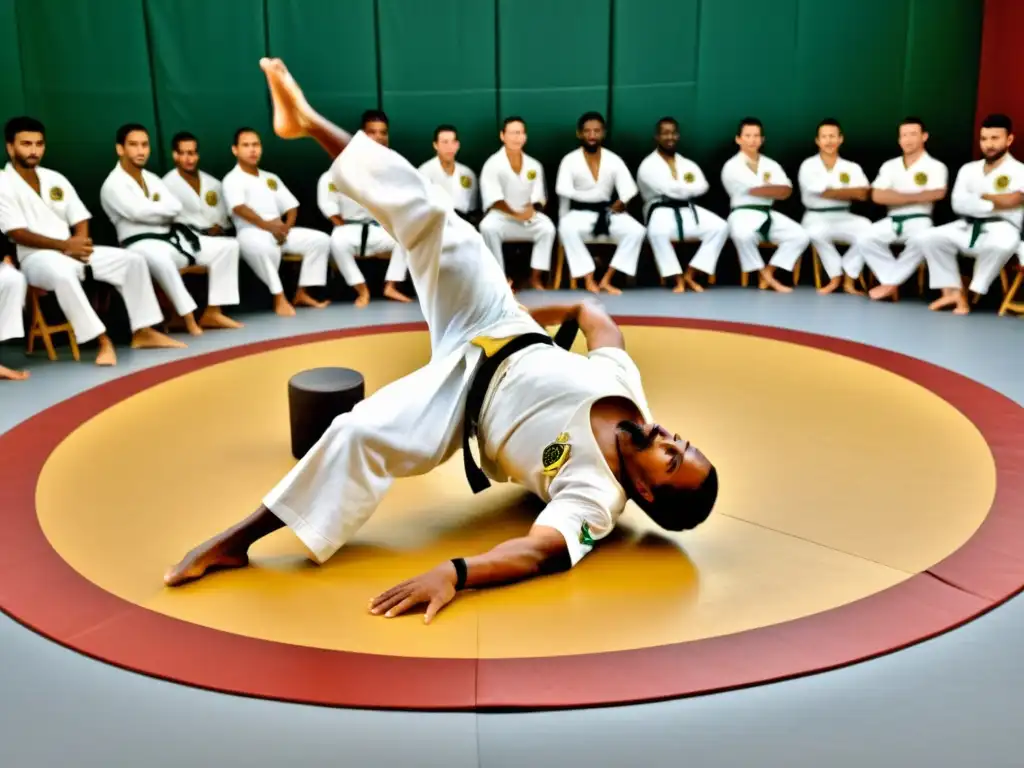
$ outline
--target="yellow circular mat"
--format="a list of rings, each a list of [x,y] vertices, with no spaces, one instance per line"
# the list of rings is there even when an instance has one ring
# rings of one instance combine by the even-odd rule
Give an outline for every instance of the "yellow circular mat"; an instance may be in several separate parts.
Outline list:
[[[643,373],[650,404],[660,423],[692,440],[718,465],[721,477],[720,501],[709,521],[692,533],[666,535],[630,505],[614,535],[572,572],[509,587],[462,595],[425,628],[418,614],[389,620],[367,614],[367,601],[377,593],[450,557],[475,554],[527,530],[540,507],[515,486],[499,486],[474,499],[467,486],[459,457],[427,476],[400,480],[355,540],[324,566],[315,566],[288,529],[274,534],[252,548],[252,568],[217,574],[181,589],[164,589],[161,574],[191,547],[250,513],[291,466],[286,388],[290,375],[309,367],[343,365],[363,372],[369,393],[427,361],[430,342],[423,331],[376,334],[289,347],[224,362],[154,386],[99,414],[69,435],[51,455],[40,477],[36,504],[41,526],[51,545],[71,567],[106,591],[151,610],[223,631],[299,645],[397,656],[479,658],[558,656],[647,647],[733,633],[803,617],[866,597],[907,579],[948,556],[976,532],[992,503],[996,472],[988,446],[970,421],[930,390],[868,363],[796,344],[708,330],[625,326],[626,345]]]

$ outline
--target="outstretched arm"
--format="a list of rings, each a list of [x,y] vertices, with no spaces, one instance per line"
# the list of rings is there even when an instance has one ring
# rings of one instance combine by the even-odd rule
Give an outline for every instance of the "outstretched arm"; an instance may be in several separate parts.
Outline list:
[[[554,305],[529,309],[532,318],[544,326],[555,326],[571,321],[576,321],[586,340],[589,352],[604,347],[625,348],[623,336],[615,322],[599,304],[591,302],[583,302],[569,305]]]
[[[551,527],[535,525],[526,536],[505,541],[483,554],[463,559],[465,566],[465,580],[463,588],[479,588],[514,583],[545,574],[567,570],[571,563],[565,539],[559,531]],[[397,585],[370,601],[370,613],[391,618],[405,613],[418,605],[427,604],[423,620],[428,624],[440,609],[455,597],[459,571],[453,561],[446,561],[426,573]]]

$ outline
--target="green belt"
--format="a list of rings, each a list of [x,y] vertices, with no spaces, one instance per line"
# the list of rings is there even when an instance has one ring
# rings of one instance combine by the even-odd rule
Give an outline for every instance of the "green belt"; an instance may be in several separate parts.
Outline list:
[[[851,210],[851,206],[833,206],[835,207],[813,208],[806,208],[805,210],[808,212],[847,212]]]
[[[897,236],[901,236],[903,232],[903,223],[906,221],[919,218],[931,218],[930,214],[920,213],[913,213],[915,214],[897,215],[891,216],[894,227],[894,231]]]
[[[170,244],[187,259],[189,266],[195,266],[196,262],[194,254],[201,250],[199,238],[189,227],[178,223],[170,224],[170,229],[167,233],[147,232],[131,236],[120,242],[120,246],[125,248],[134,243],[145,240],[156,240],[166,242]],[[182,237],[192,248],[193,252],[187,251],[181,243]]]
[[[769,205],[741,205],[733,208],[732,211],[741,210],[755,210],[763,212],[767,215],[761,227],[756,230],[760,235],[762,240],[769,241],[769,236],[772,220],[771,215],[773,208]]]
[[[983,218],[967,217],[963,219],[972,226],[970,242],[968,247],[972,249],[984,230],[984,224],[992,222],[1005,222],[1014,225],[1003,217],[987,217]]]
[[[667,197],[662,197],[652,204],[648,211],[645,224],[649,226],[650,219],[654,211],[659,208],[665,208],[673,210],[678,232],[678,238],[680,241],[684,240],[684,230],[682,218],[680,212],[682,208],[688,207],[694,215],[695,222],[699,224],[699,220],[696,209],[691,200],[684,200]]]

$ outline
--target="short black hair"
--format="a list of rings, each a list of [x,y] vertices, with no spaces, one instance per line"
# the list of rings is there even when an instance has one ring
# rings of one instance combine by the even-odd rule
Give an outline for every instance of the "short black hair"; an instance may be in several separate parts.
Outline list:
[[[660,131],[663,124],[670,124],[678,130],[679,129],[679,125],[678,121],[674,118],[670,116],[665,116],[660,118],[657,122],[655,126],[655,131],[656,135]]]
[[[761,120],[752,116],[747,116],[740,121],[737,128],[736,136],[738,137],[742,134],[744,127],[751,126],[758,127],[762,135],[764,134],[764,129]]]
[[[526,128],[526,122],[523,117],[516,115],[506,117],[503,121],[501,130],[504,131],[510,124],[514,122],[518,122],[522,124],[525,132]]]
[[[1008,135],[1013,133],[1013,125],[1012,120],[1008,115],[1000,113],[994,113],[986,116],[981,124],[981,128],[986,128],[1005,129]]]
[[[458,130],[454,125],[448,124],[441,124],[435,128],[433,135],[433,142],[437,141],[441,133],[446,132],[452,132],[458,140]]]
[[[129,134],[137,131],[145,133],[148,138],[149,134],[148,130],[144,125],[137,123],[127,123],[118,128],[115,139],[116,144],[123,146]]]
[[[34,118],[27,116],[19,116],[9,119],[5,125],[4,134],[6,143],[13,143],[17,134],[24,132],[41,133],[45,140],[45,128],[42,122]]]
[[[377,109],[368,109],[363,112],[361,118],[360,127],[365,128],[370,122],[380,122],[389,126],[389,121],[385,112]]]
[[[234,134],[233,141],[233,146],[237,146],[239,142],[242,135],[246,133],[253,133],[259,138],[259,133],[254,129],[250,127],[244,126],[237,129]]]
[[[843,135],[842,127],[837,119],[829,117],[822,120],[818,123],[816,130],[816,135],[819,133],[821,128],[830,126],[835,127],[840,135]]]
[[[712,465],[709,473],[697,488],[684,489],[673,486],[657,486],[652,489],[654,500],[650,502],[634,494],[634,502],[657,524],[663,529],[675,532],[694,529],[706,520],[712,511],[717,499],[719,485],[717,469]]]
[[[920,117],[911,115],[906,117],[900,122],[899,126],[908,125],[918,125],[923,133],[928,131],[924,122]]]
[[[589,111],[581,115],[577,122],[577,130],[582,131],[586,123],[592,121],[597,121],[604,127],[606,126],[606,122],[603,116],[599,112],[593,111]]]
[[[198,150],[199,143],[197,138],[192,133],[185,131],[181,131],[174,135],[171,141],[171,146],[173,151],[178,151],[182,142],[191,141],[195,142]]]

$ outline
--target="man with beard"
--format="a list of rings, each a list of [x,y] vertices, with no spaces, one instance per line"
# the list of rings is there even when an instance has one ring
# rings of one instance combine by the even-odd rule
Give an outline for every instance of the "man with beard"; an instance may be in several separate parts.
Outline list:
[[[479,193],[477,176],[467,165],[457,162],[456,158],[461,147],[456,126],[444,123],[435,129],[433,139],[434,157],[421,165],[418,170],[431,181],[446,191],[452,199],[455,211],[475,225],[479,222]]]
[[[713,212],[694,204],[694,199],[707,193],[709,184],[699,165],[676,152],[680,135],[678,122],[673,117],[664,117],[656,123],[654,139],[657,148],[641,162],[637,172],[637,184],[643,198],[647,233],[661,278],[674,278],[674,292],[683,293],[687,284],[698,293],[704,288],[695,279],[696,270],[714,276],[719,256],[729,234],[727,222]],[[688,238],[699,239],[701,245],[689,264],[684,276],[674,245]]]
[[[397,287],[406,280],[407,270],[404,251],[366,210],[337,190],[329,170],[321,175],[317,187],[317,200],[320,211],[334,226],[330,236],[331,253],[346,284],[356,292],[355,307],[368,306],[370,295],[365,278],[357,263],[358,259],[390,253],[388,267],[384,279],[383,296],[391,300],[407,303],[412,301]],[[383,111],[371,109],[364,112],[361,119],[361,130],[369,137],[385,146],[389,146],[389,123],[387,115]]]
[[[556,193],[560,199],[560,219],[558,229],[571,277],[575,279],[583,278],[587,291],[620,294],[620,290],[611,284],[616,271],[635,277],[640,252],[646,229],[626,211],[626,206],[638,193],[638,188],[624,161],[616,154],[603,147],[606,124],[603,116],[596,112],[587,112],[577,122],[577,138],[582,146],[564,157],[559,166],[556,181]],[[595,263],[585,243],[602,239],[616,243],[617,247],[608,269],[598,285],[594,280]]]
[[[853,214],[850,209],[853,201],[867,201],[871,190],[869,182],[860,165],[838,155],[844,139],[841,127],[837,120],[828,118],[818,123],[815,142],[820,152],[802,162],[798,174],[798,180],[805,212],[801,224],[807,232],[830,281],[818,291],[823,294],[833,293],[841,284],[845,293],[861,295],[854,282],[862,270],[863,262],[854,256],[852,260],[854,264],[848,271],[853,273],[844,275],[844,262],[835,245],[836,240],[852,245],[856,239],[870,230],[872,224],[868,218]]]
[[[526,124],[522,117],[514,116],[505,119],[499,134],[503,147],[489,157],[481,169],[480,186],[483,209],[486,213],[478,228],[503,272],[505,268],[502,246],[504,242],[533,242],[530,287],[537,290],[544,290],[543,274],[550,271],[552,253],[556,231],[552,220],[542,211],[547,202],[544,172],[540,162],[523,151],[527,138]]]
[[[74,331],[78,343],[97,341],[96,365],[111,366],[116,365],[116,352],[103,323],[90,302],[82,285],[88,269],[95,280],[111,285],[121,294],[133,333],[132,348],[184,347],[182,343],[175,341],[151,328],[163,319],[145,257],[127,250],[94,245],[89,235],[90,212],[84,205],[70,181],[60,173],[40,165],[46,149],[45,127],[39,120],[24,116],[11,119],[5,126],[6,149],[10,160],[3,172],[5,182],[0,193],[6,196],[6,204],[0,207],[0,230],[16,244],[21,269],[29,285],[54,293],[60,307]]]
[[[236,130],[231,149],[238,162],[225,176],[222,183],[226,207],[232,216],[243,257],[274,297],[281,314],[292,314],[283,303],[283,289],[279,274],[283,253],[288,252],[299,254],[302,259],[297,288],[291,305],[322,309],[330,303],[316,299],[308,293],[308,287],[326,287],[330,249],[330,236],[318,230],[295,226],[298,214],[299,202],[279,176],[258,167],[262,156],[262,144],[259,134],[253,129],[244,127]]]
[[[1024,165],[1008,153],[1014,138],[1011,118],[1002,114],[993,114],[986,117],[980,129],[980,147],[983,158],[966,164],[958,172],[951,195],[952,210],[961,217],[956,221],[929,230],[922,236],[920,246],[928,265],[931,289],[941,289],[943,295],[929,306],[933,311],[953,306],[955,314],[968,314],[969,306],[963,290],[957,256],[961,253],[976,259],[969,291],[983,296],[1020,244],[1020,232],[1024,215]]]
[[[220,307],[239,304],[238,244],[231,240],[198,235],[175,221],[183,206],[159,176],[145,169],[152,151],[147,128],[138,124],[125,124],[118,129],[115,141],[119,161],[101,186],[101,206],[115,227],[120,246],[143,255],[156,282],[160,285],[191,335],[202,335],[202,328],[238,328],[242,325],[226,316]],[[192,265],[201,265],[208,269],[208,305],[197,323],[192,315],[198,306],[186,288],[180,270]]]
[[[588,303],[527,311],[519,305],[480,234],[455,212],[450,198],[400,156],[359,132],[352,137],[314,111],[280,60],[262,61],[273,101],[275,130],[282,139],[312,137],[333,159],[331,174],[340,191],[362,204],[408,252],[410,270],[430,336],[432,359],[423,367],[383,387],[336,420],[252,515],[191,551],[165,574],[165,584],[176,585],[202,577],[209,569],[247,566],[250,545],[287,524],[321,564],[339,550],[372,514],[395,479],[428,473],[461,448],[472,490],[483,491],[491,480],[518,482],[548,504],[528,532],[475,556],[450,560],[375,597],[368,608],[374,615],[396,616],[425,603],[427,622],[462,589],[510,583],[576,566],[612,528],[630,498],[664,528],[676,531],[695,527],[709,515],[717,494],[717,471],[693,445],[651,422],[639,371],[625,350],[620,329],[600,308]],[[557,347],[542,326],[575,322],[587,341],[588,355],[570,353],[560,331]],[[469,440],[476,435],[484,470],[474,464]]]

